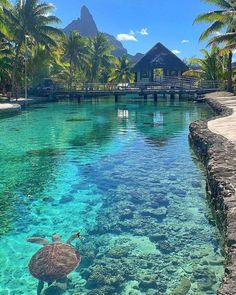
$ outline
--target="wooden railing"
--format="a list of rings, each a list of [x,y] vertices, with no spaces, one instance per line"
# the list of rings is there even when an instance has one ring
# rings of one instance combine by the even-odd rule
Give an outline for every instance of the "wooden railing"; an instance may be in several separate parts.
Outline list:
[[[78,83],[75,88],[69,89],[63,88],[64,90],[71,91],[95,92],[99,91],[104,92],[117,92],[119,91],[132,92],[144,91],[151,90],[149,91],[160,90],[202,90],[206,89],[211,90],[216,90],[220,88],[220,85],[218,81],[205,81],[193,78],[181,77],[173,77],[165,76],[160,78],[154,82],[122,83]]]

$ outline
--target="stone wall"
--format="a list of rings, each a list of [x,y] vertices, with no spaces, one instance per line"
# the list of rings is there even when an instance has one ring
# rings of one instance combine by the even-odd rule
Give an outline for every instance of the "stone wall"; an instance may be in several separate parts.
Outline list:
[[[225,237],[225,247],[227,258],[225,270],[225,276],[222,284],[217,293],[219,295],[231,295],[236,294],[236,194],[235,190],[236,186],[236,148],[234,144],[222,136],[212,133],[208,128],[207,121],[198,121],[190,124],[190,140],[205,165],[207,173],[207,191],[209,196],[209,200],[214,211],[219,225]],[[207,102],[214,111],[216,115],[213,119],[224,116],[228,116],[232,114],[233,110],[211,99],[207,99]]]

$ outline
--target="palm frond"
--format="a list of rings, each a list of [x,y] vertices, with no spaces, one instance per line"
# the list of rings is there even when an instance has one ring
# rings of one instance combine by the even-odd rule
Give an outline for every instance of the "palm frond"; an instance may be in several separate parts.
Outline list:
[[[235,41],[236,39],[236,32],[232,32],[230,33],[226,33],[219,36],[217,36],[213,38],[209,41],[209,45],[212,45],[214,43],[231,43]]]
[[[201,41],[206,39],[211,35],[215,33],[216,33],[222,29],[223,29],[225,24],[223,22],[217,21],[215,22],[207,29],[202,33],[199,39]]]
[[[224,18],[224,11],[222,10],[218,10],[220,11],[214,11],[202,14],[196,17],[195,21],[194,19],[194,24],[197,23],[204,22],[208,22],[208,23],[217,21],[221,21],[224,20],[225,16]]]
[[[232,4],[230,4],[228,0],[203,0],[203,2],[207,2],[206,3],[215,5],[225,9],[229,9],[232,8]]]
[[[234,43],[233,43],[229,45],[226,46],[220,50],[220,54],[222,55],[229,54],[229,53],[234,51],[235,49],[236,51],[236,42]]]

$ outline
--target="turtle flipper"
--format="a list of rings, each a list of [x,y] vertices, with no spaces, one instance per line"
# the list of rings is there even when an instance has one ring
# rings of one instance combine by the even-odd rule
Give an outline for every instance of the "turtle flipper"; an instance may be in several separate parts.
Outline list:
[[[29,237],[28,239],[27,237],[27,242],[39,244],[44,245],[42,246],[49,244],[49,241],[41,237]]]
[[[44,282],[43,281],[39,281],[38,283],[37,290],[37,295],[41,295],[41,293],[44,287]]]

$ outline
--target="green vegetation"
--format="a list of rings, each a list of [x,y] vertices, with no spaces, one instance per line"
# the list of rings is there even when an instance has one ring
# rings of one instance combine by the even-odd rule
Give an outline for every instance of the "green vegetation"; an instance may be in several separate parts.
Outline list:
[[[104,34],[100,33],[95,38],[87,38],[82,36],[77,32],[72,32],[68,37],[59,29],[54,26],[60,23],[59,19],[52,15],[53,5],[40,2],[39,0],[34,0],[16,1],[15,6],[6,0],[0,0],[0,83],[2,87],[7,80],[12,80],[13,90],[17,87],[22,88],[24,83],[25,62],[27,63],[28,79],[28,84],[33,87],[40,83],[43,78],[52,78],[56,81],[71,89],[84,82],[105,83],[109,81],[123,82],[124,80],[133,81],[134,77],[131,71],[131,64],[125,56],[118,59],[111,55],[112,47]]]
[[[114,82],[115,81],[124,83],[127,82],[133,82],[133,74],[131,71],[132,64],[126,56],[123,56],[118,59],[116,64],[114,68],[112,70],[110,78],[110,81]]]
[[[213,46],[212,53],[203,52],[206,62],[199,62],[205,76],[206,73],[206,63],[211,66],[207,68],[207,76],[212,76],[213,78],[224,79],[226,74],[227,82],[227,90],[232,92],[233,88],[233,79],[232,58],[233,52],[236,48],[236,4],[234,0],[203,0],[207,3],[216,5],[219,9],[200,15],[195,19],[195,23],[206,22],[211,25],[202,33],[200,37],[200,41],[204,40],[209,38],[209,44],[207,45]],[[224,69],[224,73],[219,77],[217,72],[218,72],[215,68],[219,63],[222,64],[222,61],[220,56],[222,56],[224,61],[227,65]],[[215,57],[214,65],[210,65],[209,60]],[[215,46],[217,44],[221,45],[218,51]],[[222,67],[220,64],[220,71],[222,71]],[[209,55],[211,58],[209,59]]]
[[[69,89],[74,89],[83,83],[126,83],[134,81],[134,75],[131,70],[133,66],[126,55],[116,59],[112,54],[113,49],[105,35],[100,33],[94,38],[83,37],[77,32],[73,32],[67,37],[57,26],[61,21],[52,14],[54,8],[52,4],[43,3],[39,0],[27,0],[23,1],[17,0],[14,5],[8,0],[0,0],[0,90],[8,80],[12,80],[13,90],[24,87],[25,66],[27,65],[27,73],[28,85],[34,88],[45,78],[51,78],[58,83]],[[183,74],[187,76],[192,76],[202,80],[219,81],[221,86],[229,91],[233,91],[233,82],[236,77],[236,69],[232,69],[232,58],[233,52],[236,48],[236,4],[231,0],[205,0],[205,2],[216,5],[220,9],[200,15],[195,19],[195,23],[204,22],[209,23],[209,27],[200,35],[200,41],[207,39],[210,50],[202,49],[202,58],[193,58],[188,61],[191,70]]]
[[[205,50],[207,49],[202,49],[201,52],[203,56],[202,58],[192,58],[188,60],[189,64],[189,66],[191,69],[183,74],[185,76],[189,76],[193,77],[198,78],[204,81],[219,81],[221,88],[223,89],[227,88],[226,82],[227,78],[228,55],[222,55],[221,53],[221,49],[215,45],[211,47],[210,51]]]

